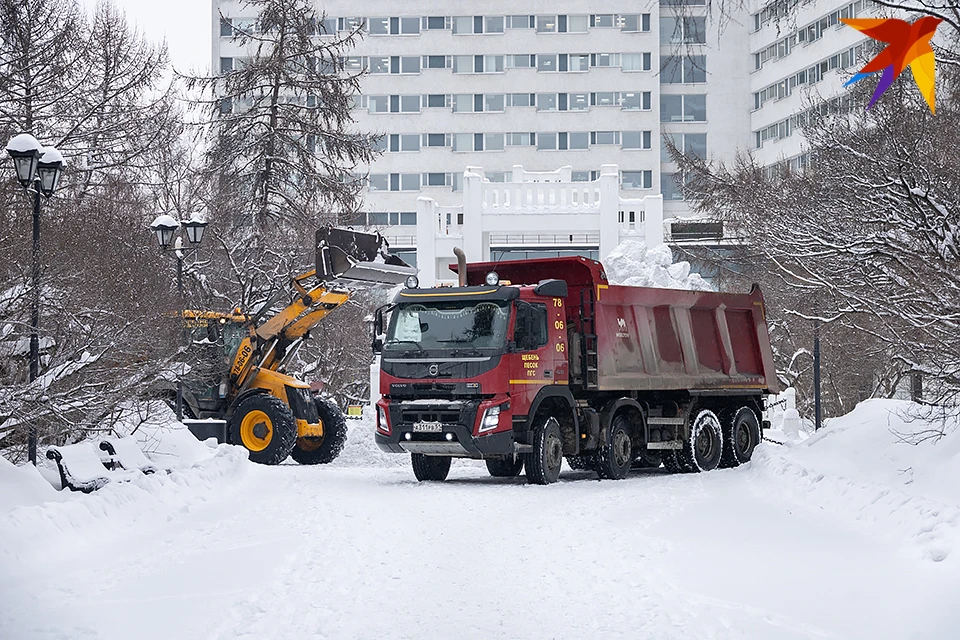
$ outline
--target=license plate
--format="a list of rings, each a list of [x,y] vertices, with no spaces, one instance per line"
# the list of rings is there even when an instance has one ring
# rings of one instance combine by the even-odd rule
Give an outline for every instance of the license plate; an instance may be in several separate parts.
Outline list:
[[[418,422],[413,425],[413,432],[442,432],[443,427],[441,422]]]

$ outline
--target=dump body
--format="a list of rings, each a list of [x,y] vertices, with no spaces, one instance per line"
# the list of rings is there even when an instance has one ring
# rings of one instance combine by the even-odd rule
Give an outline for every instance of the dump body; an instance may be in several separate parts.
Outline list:
[[[776,393],[778,386],[766,322],[762,294],[756,285],[748,294],[724,293],[610,285],[601,264],[585,258],[559,258],[503,263],[474,263],[467,266],[467,284],[480,284],[489,271],[496,271],[502,279],[518,284],[551,279],[565,280],[568,287],[565,308],[570,345],[570,377],[597,391],[668,390],[736,390],[755,389]],[[582,362],[583,342],[592,340],[591,335],[596,339],[596,371]]]

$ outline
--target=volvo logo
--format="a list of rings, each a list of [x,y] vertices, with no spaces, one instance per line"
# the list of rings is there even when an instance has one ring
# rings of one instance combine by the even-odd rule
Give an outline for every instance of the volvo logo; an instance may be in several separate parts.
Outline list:
[[[436,377],[438,375],[439,371],[439,366],[436,364],[430,364],[428,368],[428,372],[430,376]]]

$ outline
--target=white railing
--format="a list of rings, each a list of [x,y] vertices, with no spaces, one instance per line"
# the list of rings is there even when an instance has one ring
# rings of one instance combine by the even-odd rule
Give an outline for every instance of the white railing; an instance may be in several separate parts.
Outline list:
[[[598,212],[600,204],[600,188],[594,183],[564,183],[554,182],[532,183],[493,183],[485,182],[482,186],[482,208],[485,212],[508,213],[534,213],[538,212],[561,213],[579,213]]]

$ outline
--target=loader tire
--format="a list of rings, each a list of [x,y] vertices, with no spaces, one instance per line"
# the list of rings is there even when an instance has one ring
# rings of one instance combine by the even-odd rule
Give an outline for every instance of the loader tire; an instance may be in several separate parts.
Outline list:
[[[558,481],[563,459],[563,442],[562,435],[558,421],[552,415],[540,419],[534,430],[533,452],[523,454],[526,474],[529,483],[544,485],[554,483]]]
[[[724,446],[720,466],[724,468],[734,467],[751,460],[753,451],[760,441],[760,428],[756,413],[749,407],[745,406],[738,409],[729,409],[723,412],[720,417],[723,428]]]
[[[691,425],[689,439],[683,443],[683,449],[677,452],[677,459],[684,471],[694,473],[715,470],[719,465],[723,448],[723,436],[720,421],[716,414],[712,411],[705,409],[698,412]]]
[[[232,444],[241,445],[248,449],[250,460],[259,464],[276,465],[284,461],[290,454],[296,444],[297,434],[297,426],[290,408],[280,399],[268,394],[256,394],[242,401],[236,411],[231,421],[230,440]]]
[[[415,476],[419,482],[430,481],[443,482],[447,477],[451,466],[452,458],[449,456],[430,456],[414,453],[410,455]]]
[[[633,455],[629,421],[626,415],[622,412],[614,416],[610,428],[609,442],[600,447],[598,452],[596,469],[598,476],[602,479],[622,479],[627,476],[632,465]]]
[[[524,462],[523,458],[519,456],[515,458],[493,458],[485,460],[489,474],[493,477],[517,477],[523,469]]]
[[[347,427],[345,418],[337,405],[329,400],[321,398],[314,398],[315,404],[319,418],[323,426],[323,437],[298,437],[290,456],[297,462],[304,465],[326,464],[332,462],[342,451],[345,445],[347,436]]]

